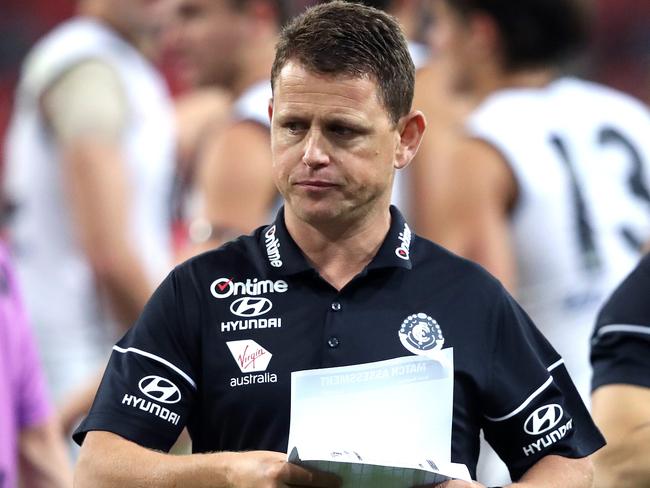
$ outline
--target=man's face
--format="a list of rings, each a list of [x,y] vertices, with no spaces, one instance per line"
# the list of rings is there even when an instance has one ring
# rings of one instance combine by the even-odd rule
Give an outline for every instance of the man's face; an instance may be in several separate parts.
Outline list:
[[[246,15],[232,8],[227,0],[175,0],[176,6],[174,18],[168,38],[171,50],[191,83],[197,85],[215,84],[229,89],[237,69],[238,51],[246,38],[245,30]]]
[[[338,219],[354,219],[389,206],[394,167],[400,136],[379,98],[377,84],[370,78],[351,78],[347,76],[326,76],[309,72],[298,63],[290,61],[283,68],[275,80],[271,130],[274,181],[286,202],[288,210],[305,222],[326,223]]]
[[[430,40],[431,48],[438,56],[455,91],[464,92],[470,90],[472,85],[472,58],[469,27],[463,18],[455,11],[451,9],[445,0],[433,1],[434,26],[431,31]]]

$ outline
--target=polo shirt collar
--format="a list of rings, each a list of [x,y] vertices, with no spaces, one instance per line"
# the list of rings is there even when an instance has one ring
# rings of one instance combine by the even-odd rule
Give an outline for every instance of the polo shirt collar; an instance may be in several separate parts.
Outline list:
[[[412,241],[414,237],[408,224],[402,214],[395,206],[391,205],[390,209],[391,217],[391,222],[389,230],[383,242],[376,255],[366,268],[373,269],[397,267],[411,270],[412,266],[411,257]]]
[[[312,270],[313,268],[287,230],[284,219],[284,206],[278,211],[275,221],[262,229],[259,243],[264,260],[269,273],[278,276],[286,276]],[[390,206],[391,224],[387,235],[374,258],[367,267],[368,270],[395,267],[411,269],[412,265],[410,257],[411,247],[411,242],[414,237],[405,219],[395,206]]]
[[[295,274],[314,269],[307,260],[300,249],[290,235],[286,227],[284,217],[284,205],[279,210],[273,223],[263,228],[260,238],[261,253],[266,263],[266,267],[272,275],[283,276]]]

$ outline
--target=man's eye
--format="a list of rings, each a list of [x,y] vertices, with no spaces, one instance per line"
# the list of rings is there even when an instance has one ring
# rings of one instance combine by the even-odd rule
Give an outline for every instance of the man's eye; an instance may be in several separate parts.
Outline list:
[[[295,134],[299,133],[305,129],[305,124],[300,122],[291,121],[284,124],[283,123],[283,127],[290,133]]]
[[[354,129],[346,126],[340,125],[335,125],[330,127],[330,132],[331,132],[337,136],[342,137],[351,137],[357,134],[357,131]]]

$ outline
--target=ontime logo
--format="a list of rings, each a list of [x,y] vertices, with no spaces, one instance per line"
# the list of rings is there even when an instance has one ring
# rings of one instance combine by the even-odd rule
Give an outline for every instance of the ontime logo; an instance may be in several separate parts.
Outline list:
[[[248,279],[244,282],[236,282],[231,278],[222,277],[214,280],[210,286],[210,291],[213,296],[218,299],[227,298],[233,296],[244,295],[253,296],[274,293],[285,293],[288,289],[288,285],[286,281],[282,280],[273,281],[269,280]]]

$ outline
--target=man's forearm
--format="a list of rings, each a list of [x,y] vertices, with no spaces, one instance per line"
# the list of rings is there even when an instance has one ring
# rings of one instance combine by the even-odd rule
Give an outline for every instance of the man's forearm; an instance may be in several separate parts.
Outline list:
[[[149,488],[153,486],[157,488],[251,488],[295,486],[333,488],[340,487],[340,480],[331,474],[315,472],[286,462],[286,454],[267,451],[229,452],[175,456],[150,450],[128,441],[112,433],[97,431],[88,434],[80,455],[75,473],[75,488],[82,488]]]
[[[595,472],[595,488],[650,488],[650,422],[625,436],[623,441],[611,442],[594,458]]]
[[[591,488],[593,485],[593,467],[590,458],[573,459],[552,455],[545,457],[528,470],[519,482],[507,486],[510,488]]]
[[[123,441],[118,444],[112,442],[111,434],[96,431],[93,436],[89,435],[82,450],[75,471],[75,488],[111,488],[117,486],[132,488],[149,488],[153,486],[160,488],[170,488],[180,486],[191,488],[214,487],[227,487],[226,469],[227,455],[222,453],[218,455],[207,454],[203,455],[176,456],[145,449],[134,444]]]

